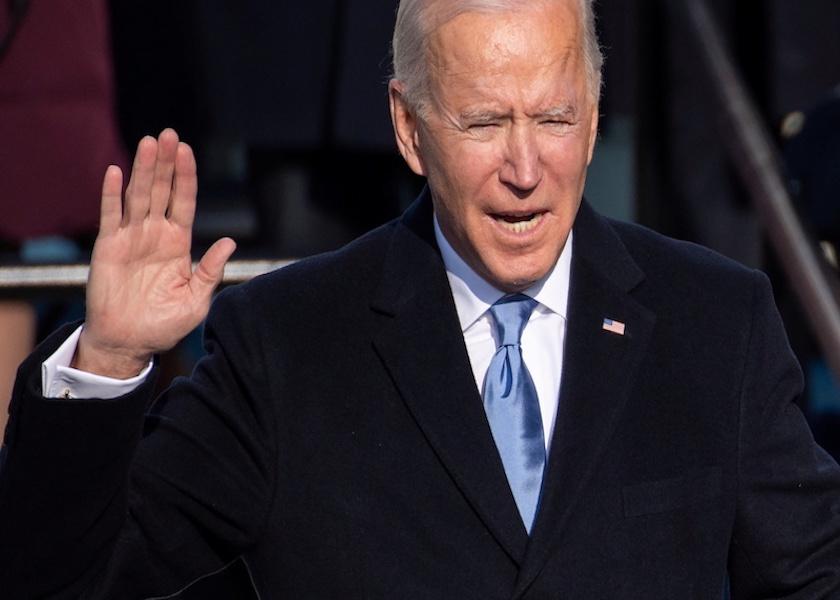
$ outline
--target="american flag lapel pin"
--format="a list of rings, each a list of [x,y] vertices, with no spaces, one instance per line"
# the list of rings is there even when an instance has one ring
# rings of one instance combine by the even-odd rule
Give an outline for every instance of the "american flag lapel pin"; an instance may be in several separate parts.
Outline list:
[[[608,318],[604,318],[602,328],[604,330],[621,336],[625,335],[626,328],[625,323]]]

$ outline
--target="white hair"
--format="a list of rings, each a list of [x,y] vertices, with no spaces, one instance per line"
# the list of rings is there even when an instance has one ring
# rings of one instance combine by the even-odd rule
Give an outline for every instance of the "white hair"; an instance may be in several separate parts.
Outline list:
[[[414,110],[422,110],[428,98],[429,91],[428,68],[426,53],[428,37],[439,27],[462,13],[471,12],[507,12],[518,9],[532,7],[536,0],[400,0],[392,43],[393,77],[402,83],[404,98]],[[582,19],[584,61],[587,71],[590,95],[597,101],[600,95],[603,58],[597,37],[593,6],[594,0],[578,0]]]

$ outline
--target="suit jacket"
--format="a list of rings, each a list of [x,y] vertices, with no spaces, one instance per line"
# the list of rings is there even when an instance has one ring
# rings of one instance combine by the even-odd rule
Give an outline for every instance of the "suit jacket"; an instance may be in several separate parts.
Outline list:
[[[205,328],[207,353],[190,378],[176,380],[143,421],[151,383],[118,401],[41,399],[39,364],[67,332],[47,341],[22,368],[15,393],[0,491],[0,570],[12,597],[142,598],[163,596],[243,555],[261,598],[538,599],[644,598],[719,599],[728,569],[735,598],[840,598],[840,469],[813,441],[794,400],[802,386],[801,374],[788,346],[766,278],[694,245],[669,240],[638,226],[608,221],[582,205],[575,226],[564,379],[539,513],[530,539],[521,523],[476,390],[447,279],[434,241],[430,201],[424,195],[404,216],[334,253],[309,259],[219,294]],[[626,323],[624,336],[601,329],[605,316]]]

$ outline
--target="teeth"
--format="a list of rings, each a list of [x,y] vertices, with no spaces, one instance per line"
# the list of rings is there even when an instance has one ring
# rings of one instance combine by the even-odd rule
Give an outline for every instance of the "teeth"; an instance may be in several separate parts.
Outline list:
[[[502,218],[496,220],[499,223],[511,232],[519,234],[526,232],[536,227],[543,215],[541,214],[535,214],[528,220],[513,222],[506,221]]]

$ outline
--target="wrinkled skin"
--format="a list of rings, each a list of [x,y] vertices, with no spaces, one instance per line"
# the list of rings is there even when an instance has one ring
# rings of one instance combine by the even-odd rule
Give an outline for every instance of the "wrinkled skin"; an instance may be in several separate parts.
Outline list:
[[[555,264],[567,239],[581,201],[587,168],[591,160],[598,127],[598,99],[592,97],[582,49],[583,35],[577,2],[550,2],[509,13],[464,13],[439,27],[429,39],[430,95],[421,114],[413,111],[403,94],[403,85],[395,79],[390,85],[391,112],[400,152],[414,172],[427,177],[441,230],[457,252],[479,275],[499,289],[509,292],[521,291],[547,274]]]

